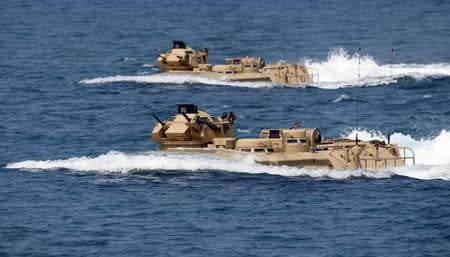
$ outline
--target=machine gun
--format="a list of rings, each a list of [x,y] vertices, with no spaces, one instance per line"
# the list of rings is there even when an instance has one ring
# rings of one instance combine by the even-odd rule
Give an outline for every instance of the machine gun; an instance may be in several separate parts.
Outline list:
[[[220,127],[209,121],[206,118],[198,117],[197,118],[195,121],[196,124],[203,125],[203,124],[210,128],[211,129],[216,131],[221,129],[220,128]],[[192,120],[193,119],[189,118],[185,112],[181,112],[180,114],[188,121],[186,122],[191,122]]]
[[[208,48],[201,48],[198,52],[198,53],[208,55]]]
[[[235,119],[236,121],[236,117],[234,113],[234,112],[231,111],[230,113],[225,112],[220,116],[222,120],[224,120],[229,121],[232,125]]]
[[[207,126],[211,129],[215,131],[220,130],[220,127],[205,119],[200,117],[198,117],[196,121],[197,124],[203,124]]]

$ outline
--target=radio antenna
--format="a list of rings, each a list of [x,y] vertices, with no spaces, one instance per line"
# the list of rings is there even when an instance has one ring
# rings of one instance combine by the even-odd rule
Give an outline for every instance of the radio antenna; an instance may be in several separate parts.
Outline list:
[[[357,80],[356,99],[356,137],[355,139],[356,145],[358,145],[358,138],[359,120],[359,99],[360,75],[360,71],[361,53],[361,48],[359,48],[358,53],[358,73]]]
[[[387,137],[388,141],[388,144],[390,144],[391,130],[391,118],[392,100],[392,90],[391,85],[390,87],[388,82],[388,102],[389,100],[388,107],[388,133]],[[391,52],[391,58],[390,69],[391,83],[393,80],[393,60],[394,50],[392,47]]]
[[[285,15],[281,17],[281,28],[280,30],[282,34],[282,38],[283,42],[282,41],[283,47],[282,46],[283,56],[283,60],[286,64],[287,60],[286,62],[286,49],[287,45],[288,45],[286,40],[287,38],[287,27],[286,23],[287,15]],[[282,11],[281,9],[281,13],[286,13],[286,0],[284,0],[281,5]]]

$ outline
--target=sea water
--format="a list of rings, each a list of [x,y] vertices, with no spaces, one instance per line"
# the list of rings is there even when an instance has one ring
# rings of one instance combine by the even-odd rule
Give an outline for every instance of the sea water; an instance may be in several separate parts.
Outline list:
[[[450,63],[449,1],[340,1],[285,1],[137,1],[129,2],[107,1],[1,1],[0,13],[0,255],[11,256],[312,256],[448,256],[450,252]],[[227,110],[236,112],[237,137],[255,137],[263,127],[291,127],[297,120],[304,127],[319,127],[326,138],[340,137],[387,140],[389,133],[393,143],[413,148],[417,164],[375,172],[359,170],[344,171],[258,165],[251,159],[230,161],[206,155],[159,152],[149,138],[154,123],[152,111],[164,120],[174,114],[177,103],[191,103],[216,116]],[[281,61],[305,63],[319,72],[319,81],[299,87],[282,86],[264,82],[233,82],[194,77],[158,74],[154,64],[157,54],[171,48],[171,40],[183,40],[196,48],[209,47],[210,62],[219,63],[229,56],[263,56],[268,64]]]

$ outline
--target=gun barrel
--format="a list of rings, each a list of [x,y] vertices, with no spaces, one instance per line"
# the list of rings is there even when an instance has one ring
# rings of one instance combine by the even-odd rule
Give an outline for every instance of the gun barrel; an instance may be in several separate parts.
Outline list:
[[[160,120],[153,111],[152,115],[158,122],[159,123],[163,126],[165,126],[165,123]]]
[[[181,113],[188,122],[191,122],[191,119],[186,115],[187,114],[183,112]]]
[[[210,129],[215,130],[220,130],[220,127],[215,124],[210,122],[210,121],[203,119],[200,118],[199,120],[198,118],[196,122],[199,124],[203,124],[209,127]]]

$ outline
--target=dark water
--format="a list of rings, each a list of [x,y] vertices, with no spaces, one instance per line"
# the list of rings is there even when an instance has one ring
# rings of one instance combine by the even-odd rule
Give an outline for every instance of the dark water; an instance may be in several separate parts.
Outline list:
[[[450,106],[450,29],[450,3],[446,1],[348,1],[337,3],[326,1],[220,1],[138,1],[128,2],[64,1],[54,2],[1,1],[0,9],[0,255],[10,256],[140,256],[144,255],[183,256],[450,256]],[[148,137],[154,122],[150,114],[154,111],[164,119],[173,114],[176,103],[194,103],[214,115],[231,110],[237,114],[238,137],[256,136],[264,127],[287,127],[299,120],[306,127],[319,127],[326,137],[351,136],[357,131],[366,138],[385,138],[391,126],[394,142],[414,148],[418,165],[381,172],[309,170],[281,167],[264,167],[248,162],[229,162],[208,157],[158,153]],[[226,56],[263,55],[268,62],[303,60],[319,71],[321,81],[299,89],[262,83],[233,83],[178,77],[165,78],[155,74],[153,66],[157,53],[170,47],[171,39],[181,39],[196,47],[209,47],[212,62],[222,62]],[[362,47],[361,83],[356,82],[358,57],[354,54]],[[356,102],[359,106],[359,127],[356,123]],[[391,68],[391,48],[395,49]]]

